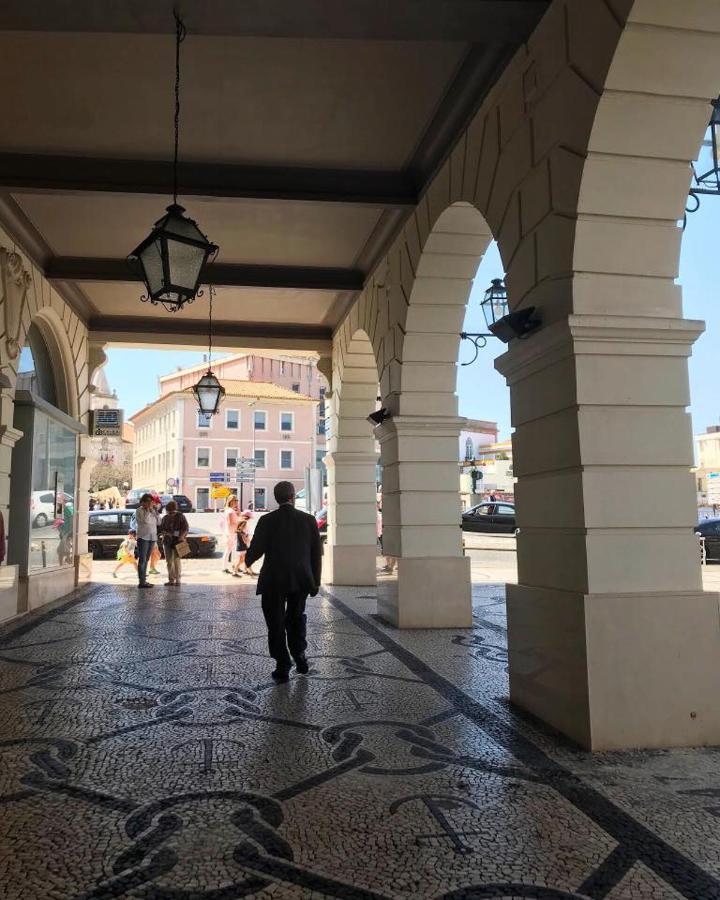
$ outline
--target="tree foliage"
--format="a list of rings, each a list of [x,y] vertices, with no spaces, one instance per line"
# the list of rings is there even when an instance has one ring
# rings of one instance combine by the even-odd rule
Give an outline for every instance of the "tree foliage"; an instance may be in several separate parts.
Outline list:
[[[130,465],[123,465],[119,466],[112,463],[98,462],[92,471],[90,477],[90,491],[93,492],[104,490],[115,485],[122,493],[125,483],[131,483],[132,479],[132,473]]]

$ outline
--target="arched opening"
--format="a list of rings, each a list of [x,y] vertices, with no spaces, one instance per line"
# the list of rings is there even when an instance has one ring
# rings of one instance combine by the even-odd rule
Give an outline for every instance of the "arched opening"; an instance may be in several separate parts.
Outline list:
[[[13,426],[20,435],[12,451],[12,476],[10,489],[8,563],[18,566],[20,582],[18,611],[35,608],[71,590],[75,582],[75,558],[77,542],[77,525],[76,521],[79,439],[82,427],[76,418],[78,407],[75,379],[67,374],[72,368],[66,336],[59,330],[52,310],[41,310],[29,325],[19,359],[14,398]]]
[[[376,583],[377,537],[377,453],[372,425],[368,421],[368,416],[377,409],[378,383],[378,369],[373,348],[368,335],[363,329],[359,328],[337,340],[333,361],[332,390],[328,423],[328,452],[325,458],[328,475],[328,531],[325,576],[328,581],[336,585],[371,585]]]
[[[471,612],[469,560],[463,555],[459,472],[461,436],[464,420],[458,415],[457,368],[460,339],[466,308],[478,266],[493,236],[484,218],[472,204],[458,201],[439,213],[422,246],[416,245],[416,254],[407,240],[390,275],[390,309],[397,303],[405,306],[403,322],[395,332],[393,353],[388,355],[381,381],[383,403],[393,416],[377,428],[383,471],[383,532],[385,552],[398,558],[398,583],[396,595],[384,603],[383,614],[400,627],[448,627],[470,624]],[[442,604],[429,604],[426,599],[434,594],[443,598]]]

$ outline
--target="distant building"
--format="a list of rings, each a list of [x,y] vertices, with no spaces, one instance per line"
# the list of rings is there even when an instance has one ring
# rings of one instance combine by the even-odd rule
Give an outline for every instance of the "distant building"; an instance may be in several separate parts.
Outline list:
[[[134,428],[130,423],[122,423],[120,436],[107,436],[91,435],[89,442],[92,456],[98,463],[106,463],[120,467],[127,466],[132,468],[134,451]],[[91,395],[90,404],[90,409],[94,411],[119,409],[119,402],[116,392],[110,389],[103,366],[96,370],[90,386]],[[117,485],[122,489],[123,485]]]
[[[497,423],[483,420],[467,419],[465,427],[460,433],[459,442],[459,462],[470,462],[481,457],[485,449],[497,441],[498,432]]]
[[[211,473],[234,473],[239,458],[254,458],[256,463],[255,484],[236,485],[245,506],[252,500],[258,509],[275,508],[272,486],[281,479],[293,482],[298,490],[304,486],[305,470],[321,461],[325,453],[324,404],[324,385],[312,359],[307,357],[275,356],[254,353],[236,355],[213,363],[213,370],[225,388],[226,394],[218,415],[206,418],[198,413],[192,389],[206,365],[179,370],[160,379],[160,397],[131,418],[137,434],[132,486],[166,492],[187,494],[197,509],[211,508]],[[170,480],[175,484],[169,492]]]
[[[720,425],[708,426],[705,433],[694,436],[697,467],[696,471],[697,489],[702,493],[707,493],[707,475],[720,473]]]

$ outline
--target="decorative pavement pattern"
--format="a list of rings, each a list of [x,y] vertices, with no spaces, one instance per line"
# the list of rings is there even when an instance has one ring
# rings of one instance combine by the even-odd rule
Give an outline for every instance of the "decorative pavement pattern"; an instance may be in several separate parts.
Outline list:
[[[339,589],[308,601],[310,673],[278,686],[270,680],[262,612],[250,586],[189,586],[141,593],[129,586],[89,586],[55,609],[0,632],[0,896],[5,900],[140,898],[147,900],[229,900],[233,898],[444,898],[536,898],[720,899],[720,751],[714,749],[588,755],[515,712],[507,704],[503,587],[487,584],[476,590],[476,625],[471,631],[399,632],[385,627],[372,616],[376,602],[367,590]]]

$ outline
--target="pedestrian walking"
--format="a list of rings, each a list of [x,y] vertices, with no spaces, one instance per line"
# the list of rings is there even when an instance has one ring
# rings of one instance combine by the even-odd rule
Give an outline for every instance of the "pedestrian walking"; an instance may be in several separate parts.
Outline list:
[[[246,509],[239,517],[236,529],[236,548],[238,555],[236,563],[233,570],[233,575],[240,578],[241,572],[256,578],[257,574],[251,568],[246,565],[246,553],[251,541],[249,530],[249,522],[252,517],[252,512]]]
[[[234,554],[238,545],[236,534],[240,516],[238,500],[236,496],[232,495],[227,500],[223,515],[222,524],[226,534],[226,550],[223,559],[223,571],[229,574],[236,574],[236,567],[233,566],[233,560]]]
[[[256,593],[262,596],[262,607],[268,631],[269,653],[277,665],[271,676],[278,682],[288,681],[292,657],[298,674],[308,673],[305,606],[308,595],[317,596],[321,579],[322,550],[318,528],[314,516],[295,509],[295,489],[293,483],[282,481],[275,485],[274,494],[278,509],[265,515],[259,520],[245,558],[247,566],[264,556],[264,561],[259,577]]]
[[[181,557],[177,549],[178,545],[185,541],[189,528],[186,517],[178,509],[177,504],[174,500],[167,502],[166,513],[160,523],[159,531],[162,536],[164,551],[168,574],[167,586],[179,585],[181,576]]]
[[[136,531],[132,529],[128,533],[127,537],[122,541],[116,556],[118,563],[112,573],[113,577],[117,579],[117,572],[125,565],[132,565],[137,572],[138,564],[134,554],[137,546],[137,539]]]
[[[140,588],[154,587],[147,579],[147,568],[154,548],[156,548],[159,514],[150,493],[146,493],[141,497],[139,506],[136,513],[138,556],[138,576]]]

